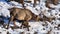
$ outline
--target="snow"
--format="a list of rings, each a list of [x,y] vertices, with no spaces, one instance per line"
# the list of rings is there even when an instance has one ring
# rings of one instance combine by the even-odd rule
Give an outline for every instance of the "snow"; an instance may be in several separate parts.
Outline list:
[[[10,17],[10,13],[9,10],[2,8],[0,11],[0,15],[4,16],[5,17]],[[6,13],[6,11],[7,11],[7,12]]]
[[[8,3],[13,7],[22,8],[22,4],[17,3],[19,2],[12,1]]]
[[[39,15],[38,11],[33,8],[34,7],[26,6],[26,8],[32,11],[32,13],[36,14],[34,15]]]
[[[60,12],[60,9],[59,11],[60,7],[60,4],[56,5],[50,4],[50,6],[51,8],[55,8],[56,9],[50,9],[45,6],[45,2],[41,0],[40,0],[40,4],[38,4],[38,1],[36,7],[33,7],[33,0],[32,1],[32,3],[28,3],[24,2],[26,3],[24,4],[26,9],[28,9],[32,11],[32,13],[36,14],[34,15],[39,15],[41,12],[41,16],[43,19],[43,13],[46,17],[50,18],[55,17],[55,20],[50,21],[52,22],[45,21],[33,22],[29,22],[29,25],[32,27],[29,27],[30,31],[26,31],[28,30],[26,28],[18,29],[20,28],[12,30],[9,26],[9,29],[6,29],[1,26],[0,25],[0,30],[1,34],[7,34],[7,32],[11,33],[12,34],[21,34],[23,32],[25,34],[29,34],[27,33],[34,34],[36,31],[37,33],[38,34],[47,34],[49,32],[47,31],[53,30],[49,33],[52,34],[54,34],[55,31],[55,34],[57,34],[58,31],[59,33],[60,34],[60,30],[59,30],[56,28],[53,27],[58,27],[58,24],[60,24],[60,20],[57,19],[60,18],[60,14],[59,16]],[[3,1],[1,0],[0,3],[0,16],[2,16],[6,17],[6,20],[4,17],[4,23],[8,23],[9,20],[7,18],[10,17],[10,11],[8,9],[15,7],[20,8],[24,8],[21,6],[23,5],[17,2],[13,1],[6,3],[8,2],[3,2],[4,0]],[[21,26],[21,23],[17,22],[16,23],[17,26]],[[13,24],[9,24],[11,26],[15,26]],[[53,21],[53,25],[52,23]],[[44,27],[43,25],[44,23]]]

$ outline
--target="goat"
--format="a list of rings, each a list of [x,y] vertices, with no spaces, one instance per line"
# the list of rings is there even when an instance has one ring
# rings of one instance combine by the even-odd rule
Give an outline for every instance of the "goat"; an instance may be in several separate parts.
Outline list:
[[[21,27],[24,26],[29,30],[29,26],[31,26],[27,24],[29,24],[28,21],[32,19],[35,19],[37,22],[40,18],[39,15],[36,15],[32,13],[29,9],[25,9],[17,8],[13,7],[15,8],[11,8],[10,11],[10,15],[11,15],[10,19],[8,23],[8,28],[9,26],[10,21],[13,21],[14,25],[15,26],[16,26],[15,22],[16,20],[15,19],[21,20],[23,22],[21,26]]]

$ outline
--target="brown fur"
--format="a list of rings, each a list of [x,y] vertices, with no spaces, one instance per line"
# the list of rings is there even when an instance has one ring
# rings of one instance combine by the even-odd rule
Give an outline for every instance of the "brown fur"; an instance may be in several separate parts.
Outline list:
[[[37,19],[37,22],[40,18],[40,17],[32,13],[30,10],[27,9],[15,8],[16,7],[12,8],[10,13],[11,17],[9,21],[8,26],[9,26],[10,21],[13,21],[15,26],[15,19],[14,21],[15,18],[19,20],[24,20],[24,23],[21,24],[27,28],[29,27],[28,23],[29,25],[28,21],[32,19],[36,19],[35,20]],[[22,27],[22,26],[21,25],[21,27]]]

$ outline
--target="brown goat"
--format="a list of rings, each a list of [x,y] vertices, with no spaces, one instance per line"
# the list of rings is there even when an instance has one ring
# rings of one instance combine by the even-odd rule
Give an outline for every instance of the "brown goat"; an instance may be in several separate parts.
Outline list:
[[[11,10],[10,15],[11,15],[8,25],[9,26],[10,21],[13,21],[14,25],[15,26],[16,26],[15,23],[16,20],[14,19],[23,20],[23,22],[21,26],[21,27],[24,26],[29,30],[29,26],[28,23],[29,25],[28,21],[32,19],[34,19],[38,21],[40,18],[40,17],[32,13],[30,10],[27,9],[15,8],[16,7],[12,8],[11,8],[10,12]]]

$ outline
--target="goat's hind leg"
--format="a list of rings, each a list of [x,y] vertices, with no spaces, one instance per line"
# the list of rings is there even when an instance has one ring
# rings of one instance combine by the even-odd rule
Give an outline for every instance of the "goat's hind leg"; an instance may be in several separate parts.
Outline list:
[[[23,25],[24,25],[26,29],[27,27],[28,32],[29,30],[30,25],[29,25],[28,21],[24,21]]]
[[[27,21],[23,21],[21,26],[20,27],[20,28],[24,27],[22,28],[27,28],[28,32],[29,31],[29,27],[30,27],[29,23]]]

